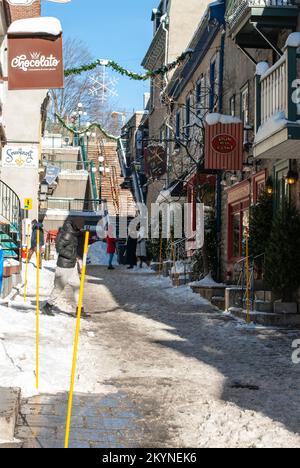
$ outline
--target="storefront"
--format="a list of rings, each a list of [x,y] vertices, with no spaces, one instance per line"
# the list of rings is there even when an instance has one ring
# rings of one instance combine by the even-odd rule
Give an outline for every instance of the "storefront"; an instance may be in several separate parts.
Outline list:
[[[228,257],[227,259],[229,266],[234,264],[240,260],[245,256],[245,239],[247,230],[249,227],[249,213],[251,204],[256,204],[263,189],[264,190],[266,182],[266,171],[261,171],[250,178],[238,184],[231,188],[227,189],[227,194],[228,198],[227,202],[228,224],[228,230],[227,247]]]

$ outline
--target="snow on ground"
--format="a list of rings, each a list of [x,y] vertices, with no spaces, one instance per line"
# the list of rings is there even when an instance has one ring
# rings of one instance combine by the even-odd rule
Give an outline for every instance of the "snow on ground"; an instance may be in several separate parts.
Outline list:
[[[204,279],[190,283],[190,286],[215,287],[221,287],[225,286],[224,284],[215,282],[212,277],[211,274],[208,274]]]
[[[180,302],[188,303],[192,306],[197,305],[207,305],[211,307],[211,303],[197,294],[194,294],[192,290],[189,285],[185,285],[174,287],[170,278],[166,278],[162,276],[156,275],[158,276],[147,276],[146,278],[141,276],[136,279],[140,283],[146,282],[147,287],[151,287],[162,290],[168,295],[168,299],[177,304],[180,297]]]
[[[90,265],[107,266],[108,264],[107,244],[103,241],[99,241],[94,243],[89,247],[88,258],[88,264]],[[118,265],[117,257],[115,254],[113,265]]]
[[[36,325],[35,304],[35,289],[36,267],[29,265],[28,299],[25,305],[22,297],[18,297],[15,302],[10,302],[10,307],[0,306],[0,387],[21,387],[23,396],[31,396],[38,393],[35,388],[35,341]],[[39,392],[44,393],[58,393],[69,389],[75,327],[75,318],[62,315],[51,317],[40,315],[40,385]],[[93,333],[91,327],[87,321],[82,320],[79,350],[78,369],[76,384],[76,391],[88,393],[100,393],[104,387],[97,382],[97,374],[92,363],[94,358],[91,354],[91,347],[89,343],[89,339]],[[51,292],[54,276],[55,262],[45,262],[41,275],[41,308]],[[65,312],[74,312],[75,305],[62,298],[59,304],[60,309]],[[110,374],[109,365],[105,374]]]

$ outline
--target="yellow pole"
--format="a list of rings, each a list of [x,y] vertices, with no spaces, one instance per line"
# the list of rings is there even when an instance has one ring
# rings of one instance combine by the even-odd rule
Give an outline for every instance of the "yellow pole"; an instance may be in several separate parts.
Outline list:
[[[30,225],[27,226],[26,241],[26,259],[25,274],[24,293],[24,302],[26,302],[27,296],[28,278],[29,253],[29,248],[30,230]]]
[[[69,440],[72,412],[73,398],[75,379],[78,347],[80,328],[81,315],[83,303],[83,298],[85,277],[86,271],[87,258],[89,242],[89,232],[86,232],[84,249],[83,264],[81,278],[80,291],[78,308],[77,313],[77,317],[75,337],[74,346],[72,366],[71,379],[69,396],[68,407],[68,411],[66,424],[65,443],[65,449],[69,448]]]
[[[250,285],[249,266],[249,235],[247,231],[246,234],[246,291],[247,297],[246,295],[247,311],[247,323],[250,323],[251,320],[250,315]]]
[[[40,296],[40,231],[41,230],[37,229],[37,237],[36,258],[37,256],[36,265],[36,387],[38,390],[39,386],[39,318],[40,312],[39,308]]]

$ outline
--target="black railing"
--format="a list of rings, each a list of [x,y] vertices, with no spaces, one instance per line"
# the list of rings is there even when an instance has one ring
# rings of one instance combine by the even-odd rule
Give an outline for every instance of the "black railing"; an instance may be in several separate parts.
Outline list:
[[[227,6],[226,15],[226,19],[227,23],[231,26],[239,20],[243,16],[244,12],[253,7],[261,8],[270,7],[290,7],[295,5],[295,0],[229,0]]]
[[[43,202],[41,206],[41,210],[49,210],[47,209],[55,210],[59,210],[71,212],[92,212],[105,210],[107,204],[106,200],[102,199],[103,200],[97,199],[80,199],[60,198],[51,197],[47,201]],[[95,211],[95,206],[97,208]]]
[[[19,196],[4,182],[0,180],[0,216],[3,222],[1,228],[2,234],[0,238],[0,243],[4,252],[5,257],[19,257],[20,253],[20,246],[22,235],[22,229],[21,206]]]

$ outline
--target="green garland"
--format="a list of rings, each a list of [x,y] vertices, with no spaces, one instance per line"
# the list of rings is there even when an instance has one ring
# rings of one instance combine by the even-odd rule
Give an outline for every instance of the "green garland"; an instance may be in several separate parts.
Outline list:
[[[76,130],[65,122],[62,116],[57,113],[55,115],[63,127],[73,134],[77,136],[80,136],[86,134],[86,133],[94,128],[98,128],[106,138],[116,141],[120,140],[121,136],[117,137],[106,132],[101,125],[101,124],[97,123],[93,123],[90,125],[85,129],[81,131]]]
[[[110,60],[103,60],[99,59],[89,64],[76,68],[66,69],[64,73],[66,77],[73,75],[79,75],[85,72],[90,71],[100,66],[105,66],[112,69],[123,76],[126,76],[133,80],[138,81],[145,81],[151,78],[159,75],[163,75],[175,68],[181,63],[188,57],[190,57],[193,53],[193,49],[189,49],[184,52],[174,61],[156,70],[152,71],[148,71],[144,74],[140,74],[132,72],[122,67],[115,62]]]

